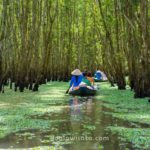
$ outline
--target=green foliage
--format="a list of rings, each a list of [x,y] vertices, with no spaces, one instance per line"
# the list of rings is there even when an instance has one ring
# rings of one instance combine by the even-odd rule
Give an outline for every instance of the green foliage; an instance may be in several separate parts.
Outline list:
[[[114,112],[119,112],[117,113],[112,113],[113,116],[121,119],[130,121],[135,122],[146,124],[150,124],[149,116],[150,112],[149,107],[148,100],[147,98],[143,99],[137,99],[135,102],[135,99],[133,97],[133,93],[128,86],[126,91],[116,91],[117,87],[114,87],[110,88],[108,83],[103,83],[103,86],[101,87],[101,91],[99,96],[97,96],[97,99],[100,98],[105,102],[107,102],[103,105],[109,108],[113,109]],[[102,93],[104,94],[101,94]]]
[[[112,88],[111,89],[107,83],[103,83],[100,94],[101,95],[96,98],[99,99],[99,98],[103,101],[103,105],[111,110],[109,113],[109,111],[105,114],[113,116],[114,120],[117,119],[124,120],[124,123],[120,124],[123,126],[116,124],[116,126],[111,126],[106,129],[109,129],[112,133],[116,133],[120,135],[119,139],[124,142],[131,142],[134,148],[141,149],[147,149],[150,147],[150,143],[149,136],[150,135],[148,126],[150,125],[150,115],[149,105],[147,101],[147,98],[143,99],[137,99],[136,102],[133,97],[133,93],[128,87],[126,91],[117,91],[116,87]],[[129,123],[128,127],[124,124],[126,124]]]
[[[119,139],[125,142],[128,141],[132,143],[134,148],[138,149],[142,149],[145,150],[149,149],[150,145],[150,141],[149,138],[150,140],[149,134],[150,136],[150,130],[148,129],[131,128],[117,127],[109,127],[110,130],[114,133],[118,133],[121,137]]]
[[[51,125],[52,121],[50,120],[36,119],[32,119],[32,116],[36,116],[45,114],[46,113],[61,112],[61,108],[53,106],[50,107],[49,104],[50,103],[55,101],[55,105],[57,103],[61,103],[61,101],[65,102],[65,96],[64,94],[67,87],[67,84],[62,82],[58,83],[59,82],[56,82],[49,84],[46,86],[41,87],[40,92],[38,93],[32,93],[28,91],[26,91],[23,93],[15,93],[8,89],[6,95],[1,95],[0,98],[0,115],[1,113],[0,122],[0,128],[1,126],[0,133],[0,138],[1,138],[10,133],[14,132],[14,133],[21,130],[25,130],[34,129],[45,130],[51,128]],[[62,122],[65,120],[56,120],[56,122]],[[27,135],[28,133],[24,134]]]
[[[65,140],[59,141],[54,139],[54,135],[58,135],[62,137],[79,136],[90,136],[94,134],[98,135],[99,129],[103,131],[108,128],[110,130],[114,133],[119,133],[119,137],[121,141],[125,142],[129,142],[133,139],[133,144],[136,148],[142,146],[140,145],[145,144],[145,148],[150,144],[145,142],[149,135],[147,126],[150,124],[149,119],[149,105],[147,105],[147,99],[140,100],[136,101],[133,98],[133,92],[130,91],[128,86],[126,91],[122,92],[117,90],[118,87],[110,88],[109,83],[101,83],[97,85],[101,87],[98,94],[95,98],[94,102],[96,101],[97,106],[90,104],[94,106],[92,113],[96,114],[93,121],[93,115],[88,114],[84,114],[83,118],[77,116],[73,118],[75,122],[79,122],[80,126],[80,130],[70,131],[64,129],[60,131],[58,127],[60,125],[70,122],[70,113],[68,119],[68,115],[64,114],[64,109],[68,111],[68,99],[71,98],[64,94],[68,86],[68,83],[60,82],[50,82],[46,85],[42,85],[39,92],[32,93],[27,90],[23,93],[15,93],[11,90],[7,88],[6,94],[0,95],[0,137],[1,139],[10,134],[11,133],[15,133],[11,136],[16,136],[17,140],[16,141],[18,144],[22,142],[21,139],[27,139],[28,141],[38,139],[42,145],[51,145],[51,144],[59,146],[72,144],[72,141]],[[113,118],[113,120],[119,119],[118,123],[113,123],[111,127],[109,127],[108,118],[107,118],[110,114]],[[82,113],[87,110],[83,106]],[[129,123],[128,129],[124,122]],[[42,133],[43,137],[39,137],[39,133]],[[103,146],[100,145],[99,148],[103,150]],[[72,126],[76,128],[79,126],[74,125]],[[108,123],[104,126],[105,121]],[[138,135],[140,135],[140,139],[138,139]],[[39,147],[40,149],[45,148],[43,147]],[[104,107],[106,109],[101,109]],[[129,128],[129,127],[133,127],[135,128]],[[122,120],[124,120],[123,124]],[[122,123],[122,127],[120,125]],[[70,124],[69,127],[70,130]]]

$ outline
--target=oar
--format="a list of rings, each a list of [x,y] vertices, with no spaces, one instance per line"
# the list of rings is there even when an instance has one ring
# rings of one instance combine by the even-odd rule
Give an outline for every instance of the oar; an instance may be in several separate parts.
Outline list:
[[[66,92],[66,94],[68,94],[70,87],[69,87]]]

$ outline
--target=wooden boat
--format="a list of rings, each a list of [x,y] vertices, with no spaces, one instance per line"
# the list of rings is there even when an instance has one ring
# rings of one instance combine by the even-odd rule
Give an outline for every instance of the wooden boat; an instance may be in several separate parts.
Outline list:
[[[86,96],[91,96],[95,95],[97,90],[95,89],[90,89],[86,87],[80,87],[79,89],[75,90],[69,92],[69,94],[73,95]]]

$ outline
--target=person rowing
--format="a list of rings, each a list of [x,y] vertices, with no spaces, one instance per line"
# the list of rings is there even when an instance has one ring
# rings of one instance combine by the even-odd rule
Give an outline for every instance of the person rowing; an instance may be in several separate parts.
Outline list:
[[[78,69],[74,69],[76,70],[72,71],[71,75],[72,73],[72,75],[69,87],[67,91],[66,90],[66,95],[69,91],[70,90],[74,90],[79,89],[79,86],[82,81],[83,76],[81,71]]]

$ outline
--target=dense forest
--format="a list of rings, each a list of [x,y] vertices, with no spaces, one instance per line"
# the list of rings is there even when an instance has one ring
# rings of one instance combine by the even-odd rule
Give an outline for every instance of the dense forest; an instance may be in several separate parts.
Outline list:
[[[112,86],[116,83],[119,89],[125,89],[127,83],[135,93],[135,97],[146,97],[150,96],[150,37],[149,33],[150,29],[149,22],[150,24],[150,0],[79,0],[0,0],[0,82],[0,91],[4,93],[4,86],[9,83],[11,88],[14,88],[16,92],[18,87],[20,91],[23,91],[25,87],[37,92],[39,85],[51,80],[68,81],[70,77],[70,73],[73,69],[78,68],[82,70],[89,70],[93,72],[97,69],[103,70],[107,75]],[[128,82],[125,80],[128,75]]]

